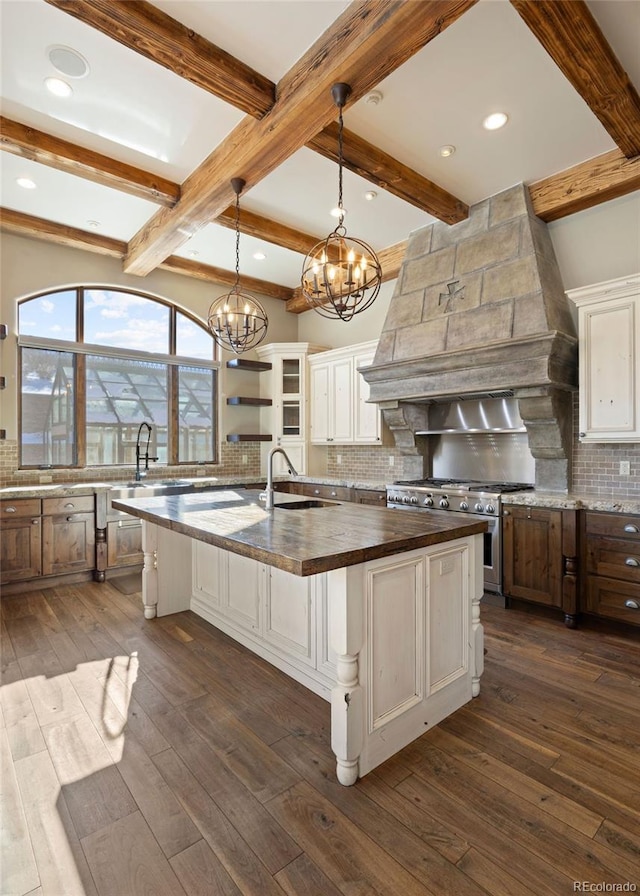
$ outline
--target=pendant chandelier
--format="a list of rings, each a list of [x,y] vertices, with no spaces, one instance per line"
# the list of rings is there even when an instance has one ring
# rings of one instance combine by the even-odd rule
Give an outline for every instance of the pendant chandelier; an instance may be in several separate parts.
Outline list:
[[[370,306],[378,295],[381,283],[381,265],[373,249],[361,240],[348,236],[344,224],[343,187],[343,119],[342,110],[351,92],[350,85],[343,83],[335,83],[332,88],[332,96],[339,111],[338,147],[339,151],[338,184],[338,225],[326,238],[313,247],[304,261],[301,284],[302,292],[310,307],[324,317],[341,319],[347,321]]]
[[[216,343],[223,349],[239,354],[249,350],[258,345],[266,335],[268,324],[266,312],[259,301],[250,294],[242,291],[240,287],[239,258],[239,242],[240,238],[239,217],[239,199],[246,182],[241,178],[232,178],[231,184],[236,196],[236,215],[235,220],[236,242],[236,275],[235,282],[230,292],[218,298],[211,306],[208,313],[208,327]]]

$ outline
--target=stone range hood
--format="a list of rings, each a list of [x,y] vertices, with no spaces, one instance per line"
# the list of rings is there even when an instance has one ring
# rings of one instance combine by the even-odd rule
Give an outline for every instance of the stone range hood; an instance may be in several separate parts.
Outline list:
[[[437,401],[507,394],[514,395],[527,430],[530,449],[536,464],[536,488],[555,491],[567,491],[571,479],[572,393],[577,387],[577,336],[546,224],[533,214],[528,190],[521,184],[471,207],[468,220],[452,226],[438,222],[411,234],[373,363],[364,372],[372,401],[377,402],[401,452],[405,455],[405,472],[416,479],[428,474],[428,443],[415,433],[428,431],[429,404]]]

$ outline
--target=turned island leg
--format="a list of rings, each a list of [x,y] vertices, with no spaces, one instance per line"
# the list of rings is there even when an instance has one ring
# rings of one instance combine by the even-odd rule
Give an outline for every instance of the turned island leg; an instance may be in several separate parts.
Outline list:
[[[143,520],[142,525],[142,546],[144,557],[144,563],[142,573],[142,598],[144,609],[144,615],[146,619],[154,619],[157,614],[158,592],[157,549],[157,526],[153,524]]]
[[[336,684],[331,693],[331,745],[336,758],[336,770],[338,781],[345,786],[354,785],[359,775],[359,759],[363,744],[364,709],[362,688],[359,682],[359,655],[363,641],[363,587],[361,570],[355,566],[331,571],[328,577],[328,594],[330,610],[330,638],[333,649],[337,655]]]

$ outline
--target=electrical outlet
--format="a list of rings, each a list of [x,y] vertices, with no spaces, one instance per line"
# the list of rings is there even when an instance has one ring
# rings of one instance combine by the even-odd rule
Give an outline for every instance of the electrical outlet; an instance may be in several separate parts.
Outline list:
[[[619,466],[619,474],[622,476],[630,476],[630,461],[620,461]]]
[[[389,467],[394,467],[395,462],[395,458],[392,454],[388,459],[389,463]]]
[[[248,456],[245,454],[243,454],[241,460],[243,465],[246,465],[248,462]]]
[[[338,454],[337,456],[336,454],[336,461],[337,465],[341,465],[342,463],[342,455]]]

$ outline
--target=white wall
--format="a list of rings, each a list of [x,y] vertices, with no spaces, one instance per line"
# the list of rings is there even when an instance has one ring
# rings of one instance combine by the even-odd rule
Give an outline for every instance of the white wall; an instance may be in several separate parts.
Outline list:
[[[631,194],[562,219],[549,224],[549,231],[558,261],[564,285],[567,290],[589,285],[640,272],[640,191]]]
[[[379,295],[373,305],[347,322],[338,319],[330,321],[311,309],[299,316],[298,335],[299,341],[307,341],[333,348],[339,348],[349,345],[374,340],[379,338],[396,282],[394,280],[382,284]]]

